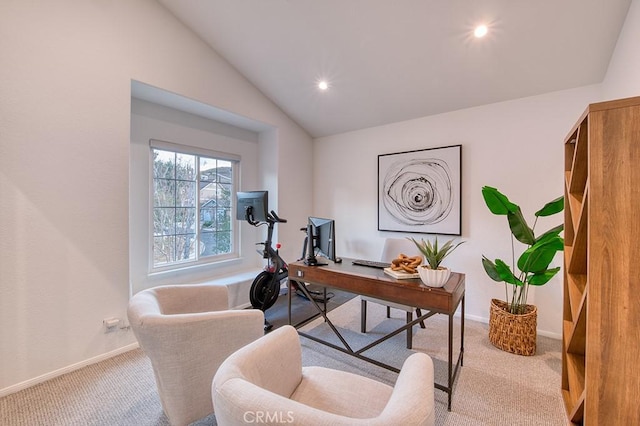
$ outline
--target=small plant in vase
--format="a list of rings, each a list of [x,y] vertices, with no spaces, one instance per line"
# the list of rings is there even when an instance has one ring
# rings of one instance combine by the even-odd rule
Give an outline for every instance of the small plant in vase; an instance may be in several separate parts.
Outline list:
[[[416,246],[424,256],[427,264],[418,267],[418,272],[422,281],[428,286],[433,287],[442,287],[447,281],[451,273],[450,269],[445,267],[441,266],[442,261],[459,246],[465,242],[463,241],[456,244],[454,239],[450,240],[439,247],[437,238],[436,236],[434,244],[421,238],[421,243],[412,238],[409,238]]]

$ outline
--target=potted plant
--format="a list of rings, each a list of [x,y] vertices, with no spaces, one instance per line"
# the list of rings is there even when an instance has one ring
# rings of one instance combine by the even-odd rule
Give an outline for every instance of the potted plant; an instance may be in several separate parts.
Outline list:
[[[490,339],[493,345],[507,351],[524,355],[531,355],[535,354],[537,319],[537,307],[526,304],[530,286],[541,286],[550,281],[559,271],[561,267],[549,268],[557,252],[562,251],[564,247],[564,240],[559,234],[565,228],[562,224],[552,228],[538,236],[534,235],[538,217],[551,216],[564,210],[564,198],[560,197],[546,204],[535,213],[536,218],[532,228],[528,225],[519,206],[513,203],[495,187],[483,186],[482,195],[489,210],[496,215],[506,215],[511,232],[512,252],[511,266],[501,259],[490,260],[483,254],[482,263],[486,272],[490,278],[505,285],[505,301],[492,298],[489,329]],[[523,243],[526,247],[516,261],[515,240]]]
[[[429,241],[423,239],[419,242],[412,238],[409,238],[417,247],[424,256],[427,263],[426,265],[421,265],[417,268],[420,277],[424,284],[431,287],[441,287],[445,285],[451,273],[450,269],[445,267],[441,266],[442,261],[460,245],[465,242],[462,241],[454,245],[454,239],[448,241],[439,248],[437,236],[433,244]]]

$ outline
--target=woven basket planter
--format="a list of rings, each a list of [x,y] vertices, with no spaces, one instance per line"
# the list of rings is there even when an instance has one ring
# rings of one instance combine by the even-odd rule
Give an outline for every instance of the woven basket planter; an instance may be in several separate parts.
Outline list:
[[[525,313],[518,315],[508,312],[508,304],[503,301],[496,299],[492,299],[491,302],[489,326],[489,340],[496,347],[504,351],[520,355],[530,356],[535,354],[536,350],[537,324],[537,307],[534,305],[525,305]]]

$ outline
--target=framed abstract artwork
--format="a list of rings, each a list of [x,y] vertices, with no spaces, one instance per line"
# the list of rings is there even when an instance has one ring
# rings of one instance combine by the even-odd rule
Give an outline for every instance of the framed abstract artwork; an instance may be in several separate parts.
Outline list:
[[[462,145],[450,146],[378,155],[378,230],[385,231],[454,235],[461,235],[461,171]]]

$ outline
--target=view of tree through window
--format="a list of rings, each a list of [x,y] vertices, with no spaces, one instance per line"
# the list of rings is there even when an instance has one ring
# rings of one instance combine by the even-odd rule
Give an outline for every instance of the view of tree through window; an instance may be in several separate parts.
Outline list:
[[[199,155],[186,154],[153,148],[153,267],[162,267],[187,261],[196,261],[206,257],[231,253],[233,249],[232,209],[233,179],[233,162]]]

